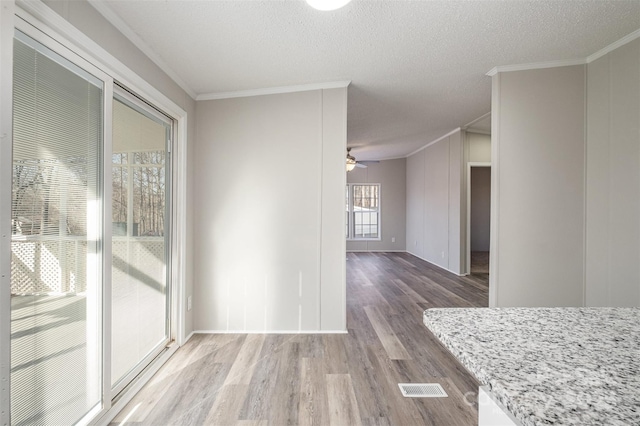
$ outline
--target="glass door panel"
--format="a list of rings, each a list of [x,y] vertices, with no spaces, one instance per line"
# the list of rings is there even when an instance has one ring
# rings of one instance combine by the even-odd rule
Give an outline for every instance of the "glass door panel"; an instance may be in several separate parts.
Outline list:
[[[101,264],[102,224],[100,220],[101,156],[103,145],[103,82],[33,39],[18,31],[14,41],[14,128],[13,151],[11,272],[11,423],[17,425],[74,424],[102,402],[102,281]]]
[[[111,383],[116,393],[129,383],[165,346],[169,339],[167,266],[168,262],[169,234],[168,228],[169,164],[166,148],[171,136],[171,120],[124,92],[115,97],[113,105],[112,205],[112,352]]]

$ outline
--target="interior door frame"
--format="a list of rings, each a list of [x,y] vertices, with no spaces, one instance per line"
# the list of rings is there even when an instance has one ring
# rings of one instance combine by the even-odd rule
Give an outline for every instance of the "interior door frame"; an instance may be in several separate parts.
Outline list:
[[[467,236],[466,241],[466,268],[467,274],[471,274],[471,171],[473,167],[491,167],[493,163],[489,162],[467,162],[467,190],[467,194],[466,231]]]

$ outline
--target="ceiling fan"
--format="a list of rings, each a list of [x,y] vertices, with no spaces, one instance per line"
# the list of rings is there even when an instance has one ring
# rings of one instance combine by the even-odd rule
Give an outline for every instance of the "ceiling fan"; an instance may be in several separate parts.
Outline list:
[[[368,164],[376,164],[380,162],[378,161],[356,161],[355,157],[350,154],[351,148],[347,148],[346,165],[346,171],[348,172],[352,170],[356,167],[362,168],[366,168]]]

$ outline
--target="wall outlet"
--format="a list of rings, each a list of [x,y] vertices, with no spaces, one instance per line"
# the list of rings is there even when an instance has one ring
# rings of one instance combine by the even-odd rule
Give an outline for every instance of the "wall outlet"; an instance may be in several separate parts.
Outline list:
[[[416,241],[418,240],[415,240],[414,245],[415,246],[417,247],[418,242]]]
[[[192,308],[192,296],[188,296],[187,301],[187,309],[189,312]]]
[[[441,253],[441,256],[444,260],[445,256],[445,252],[443,250]]]
[[[395,237],[392,237],[391,240],[392,243],[395,243],[395,239],[396,241]]]

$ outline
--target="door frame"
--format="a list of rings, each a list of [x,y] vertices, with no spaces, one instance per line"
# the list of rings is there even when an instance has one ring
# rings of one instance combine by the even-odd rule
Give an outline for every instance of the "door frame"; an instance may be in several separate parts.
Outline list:
[[[172,321],[171,309],[173,302],[173,287],[171,269],[173,230],[172,216],[173,194],[172,188],[173,182],[173,170],[171,145],[174,139],[175,120],[164,114],[133,92],[115,82],[113,86],[113,103],[118,102],[153,120],[162,122],[170,127],[170,134],[164,142],[166,152],[165,171],[165,226],[164,239],[166,293],[165,292],[166,306],[165,328],[167,337],[160,342],[130,371],[113,384],[111,389],[112,395],[116,396],[132,382],[175,338],[175,334],[172,330]],[[112,189],[111,173],[112,163],[109,163],[109,172],[105,174],[105,188]],[[133,175],[129,173],[127,195],[133,197]],[[133,221],[132,213],[128,211],[127,220],[127,231],[132,228],[128,226]],[[105,162],[109,161],[113,152],[113,145],[110,152],[105,154]],[[133,163],[130,157],[127,163],[129,172],[133,169]],[[133,209],[128,201],[128,208]],[[112,314],[113,316],[113,308],[111,304]]]
[[[466,195],[467,199],[466,208],[467,206],[466,219],[466,268],[467,274],[471,274],[471,171],[473,167],[487,167],[491,168],[492,164],[491,162],[467,162],[467,193]]]

